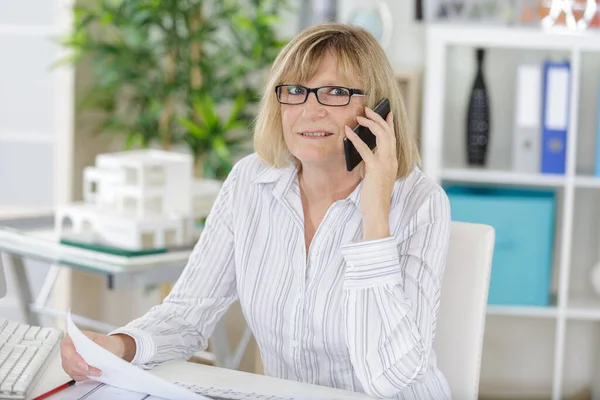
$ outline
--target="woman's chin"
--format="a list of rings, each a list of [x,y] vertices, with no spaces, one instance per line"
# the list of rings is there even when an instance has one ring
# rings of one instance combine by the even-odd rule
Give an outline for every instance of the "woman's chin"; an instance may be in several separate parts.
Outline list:
[[[335,154],[328,153],[322,152],[300,152],[299,154],[295,154],[296,158],[299,159],[303,166],[330,166],[333,164],[339,164],[340,162],[344,163],[344,155],[339,153]]]

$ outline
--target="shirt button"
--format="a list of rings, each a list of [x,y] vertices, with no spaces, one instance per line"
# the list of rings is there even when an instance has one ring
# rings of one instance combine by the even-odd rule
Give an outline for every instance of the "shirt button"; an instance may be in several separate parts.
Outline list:
[[[292,346],[295,348],[299,347],[298,346],[298,342],[295,340],[292,341]]]

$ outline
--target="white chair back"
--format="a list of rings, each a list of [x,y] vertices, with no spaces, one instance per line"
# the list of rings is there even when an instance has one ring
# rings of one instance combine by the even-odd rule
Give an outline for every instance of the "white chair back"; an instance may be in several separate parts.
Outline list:
[[[495,231],[491,226],[479,224],[452,222],[448,255],[441,291],[441,301],[434,344],[438,366],[449,382],[453,399],[474,400],[478,398],[480,372],[488,293],[495,238]]]

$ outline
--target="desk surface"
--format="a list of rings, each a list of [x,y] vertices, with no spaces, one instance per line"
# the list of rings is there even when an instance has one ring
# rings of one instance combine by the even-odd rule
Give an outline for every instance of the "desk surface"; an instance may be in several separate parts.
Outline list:
[[[254,392],[259,393],[267,388],[268,392],[280,396],[309,398],[354,399],[373,399],[364,394],[345,391],[337,389],[259,375],[238,371],[179,361],[175,361],[158,366],[149,372],[169,381],[177,380],[183,383],[189,383],[224,388],[229,388],[243,392]],[[34,388],[31,398],[39,395],[70,380],[70,377],[62,370],[59,353],[55,353],[47,369]]]
[[[50,231],[41,231],[29,232],[0,226],[0,251],[17,255],[26,259],[33,259],[52,264],[56,263],[85,271],[110,277],[110,288],[130,287],[134,283],[138,286],[156,284],[175,281],[183,270],[192,250],[183,250],[144,256],[128,257],[113,255],[61,244]]]
[[[175,264],[179,265],[182,260],[186,261],[192,250],[188,249],[150,255],[131,257],[121,256],[60,244],[57,236],[50,230],[37,230],[32,232],[0,226],[0,249],[12,253],[18,253],[27,256],[34,256],[57,262],[61,261],[77,263],[84,267],[101,270],[110,273],[117,273],[125,270],[140,269],[166,264]]]

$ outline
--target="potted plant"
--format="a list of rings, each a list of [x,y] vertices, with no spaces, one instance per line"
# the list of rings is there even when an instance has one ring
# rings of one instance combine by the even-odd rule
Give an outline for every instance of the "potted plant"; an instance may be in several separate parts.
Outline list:
[[[253,112],[258,100],[264,74],[285,42],[278,37],[275,30],[279,13],[286,5],[280,0],[96,0],[77,3],[74,7],[74,23],[72,32],[61,43],[72,51],[65,61],[76,65],[83,59],[90,60],[94,82],[78,106],[78,111],[88,109],[101,110],[104,117],[96,128],[99,133],[116,133],[125,135],[125,148],[159,145],[165,149],[185,145],[194,157],[197,176],[221,179],[227,175],[237,155],[249,150],[249,125],[254,117]]]

